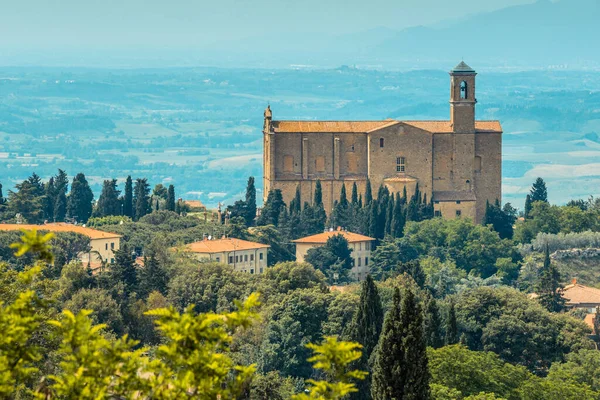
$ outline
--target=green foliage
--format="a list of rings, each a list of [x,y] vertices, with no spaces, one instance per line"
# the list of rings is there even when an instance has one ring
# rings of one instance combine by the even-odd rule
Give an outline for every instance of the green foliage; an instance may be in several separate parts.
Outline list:
[[[538,202],[548,202],[548,197],[546,185],[542,178],[538,177],[532,186],[530,193],[530,198],[532,203]]]
[[[94,195],[83,173],[78,173],[74,178],[71,187],[71,191],[68,198],[66,211],[67,217],[82,223],[87,223],[92,214],[93,208],[93,201]]]
[[[320,247],[310,249],[307,253],[305,260],[321,271],[327,276],[330,283],[339,282],[344,282],[349,279],[348,272],[353,267],[353,260],[351,256],[352,249],[349,248],[348,242],[343,235],[339,234],[329,237],[325,245]]]
[[[150,196],[150,186],[146,178],[138,178],[135,182],[133,192],[133,200],[134,214],[133,219],[138,220],[152,211],[152,206]]]
[[[21,257],[27,253],[31,253],[41,261],[48,263],[52,263],[54,259],[54,256],[51,251],[50,242],[54,237],[54,233],[50,232],[42,235],[35,230],[28,231],[22,230],[21,242],[12,244],[11,243],[10,248],[15,249],[15,257]]]
[[[92,215],[95,217],[104,217],[114,215],[121,215],[121,205],[119,199],[120,192],[117,188],[117,182],[116,178],[111,180],[105,180],[103,184],[102,191],[99,197]]]
[[[285,207],[285,203],[283,201],[281,190],[277,189],[275,190],[271,190],[268,194],[267,199],[264,205],[260,216],[257,220],[257,226],[269,225],[277,226],[278,224],[280,214]]]
[[[557,268],[550,260],[549,248],[546,247],[543,266],[539,273],[539,281],[537,287],[538,294],[540,303],[550,311],[553,312],[560,312],[564,307],[565,300],[562,296],[562,286],[560,282],[561,278]]]
[[[368,373],[358,370],[347,370],[350,364],[361,357],[360,345],[356,343],[346,342],[340,342],[334,337],[326,337],[320,345],[311,344],[307,345],[316,354],[308,360],[314,363],[314,368],[323,371],[333,382],[325,380],[320,381],[312,380],[307,380],[310,385],[308,394],[304,393],[292,396],[292,400],[340,400],[349,394],[357,391],[351,380],[360,380],[365,378]]]
[[[249,177],[247,185],[245,197],[246,211],[245,218],[247,226],[252,226],[256,217],[257,210],[256,199],[256,190],[255,186],[254,177]]]
[[[70,311],[76,315],[85,310],[89,310],[94,311],[90,319],[96,324],[102,324],[116,334],[121,336],[125,331],[125,325],[121,314],[119,305],[107,290],[99,288],[82,288],[73,294],[64,304],[63,308]]]
[[[491,225],[495,231],[499,234],[500,238],[505,239],[512,239],[513,235],[513,226],[516,220],[516,210],[508,202],[502,209],[500,206],[499,201],[492,205],[488,202],[486,205],[486,210],[482,224],[484,225]]]

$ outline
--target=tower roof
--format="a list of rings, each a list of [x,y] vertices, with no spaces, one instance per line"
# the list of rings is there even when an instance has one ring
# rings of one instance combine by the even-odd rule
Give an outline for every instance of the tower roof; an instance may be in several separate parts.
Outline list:
[[[475,73],[475,70],[468,65],[463,61],[461,61],[457,66],[452,69],[451,73],[457,73],[462,74],[460,73],[469,74]]]

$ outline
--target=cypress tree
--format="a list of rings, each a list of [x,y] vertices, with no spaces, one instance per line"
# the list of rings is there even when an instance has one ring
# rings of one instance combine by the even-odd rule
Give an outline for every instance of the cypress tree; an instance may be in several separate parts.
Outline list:
[[[174,185],[169,185],[167,195],[166,207],[168,211],[172,211],[175,212],[175,192]]]
[[[401,318],[401,301],[400,290],[396,287],[393,297],[392,305],[388,312],[386,313],[373,364],[372,373],[371,393],[374,400],[379,400],[402,399],[404,392],[404,383],[402,380],[401,372],[404,360],[403,333]]]
[[[44,187],[43,208],[43,213],[44,219],[50,221],[54,221],[54,209],[56,201],[56,192],[54,182],[54,177],[51,177],[45,185]]]
[[[348,207],[348,203],[346,191],[345,183],[343,183],[341,189],[340,197],[339,201],[339,205],[345,209]]]
[[[529,215],[532,209],[532,203],[531,196],[528,194],[526,197],[524,209],[524,218],[529,218]]]
[[[68,198],[67,205],[67,216],[82,223],[86,223],[92,214],[93,208],[93,193],[83,173],[78,173],[74,178],[71,185],[71,191]]]
[[[138,284],[137,271],[133,255],[129,249],[128,245],[125,243],[121,248],[114,253],[115,257],[115,263],[111,265],[111,277],[114,284],[121,282],[125,285],[125,289],[128,294],[137,290],[137,282]]]
[[[279,216],[283,208],[285,208],[285,205],[283,201],[282,193],[280,189],[275,189],[269,191],[268,195],[260,216],[257,221],[257,225],[262,226],[271,224],[271,225],[279,226]]]
[[[2,212],[4,210],[6,202],[5,197],[4,199],[2,189],[2,185],[0,182],[0,212]]]
[[[377,238],[378,230],[379,232],[378,224],[379,214],[377,201],[371,201],[371,202],[369,206],[370,210],[369,211],[369,236],[373,238]]]
[[[117,188],[117,182],[115,178],[111,180],[104,180],[102,191],[99,197],[94,215],[98,217],[102,217],[114,215],[121,215],[119,196],[120,192]]]
[[[153,291],[158,291],[164,295],[166,295],[168,282],[169,281],[167,272],[159,263],[153,253],[149,258],[144,258],[144,267],[139,270],[139,289],[141,297],[145,298]]]
[[[317,180],[315,186],[315,192],[314,196],[313,203],[316,206],[323,206],[322,195],[322,188],[320,180]]]
[[[256,217],[257,211],[256,196],[255,179],[251,176],[248,180],[246,191],[245,200],[246,209],[245,210],[245,214],[246,226],[252,226]]]
[[[376,284],[369,274],[361,285],[361,290],[359,306],[354,316],[349,329],[349,336],[351,341],[357,342],[362,345],[362,355],[353,368],[370,372],[369,360],[379,340],[383,322],[383,311],[380,298]],[[370,377],[361,381],[357,385],[358,391],[350,395],[350,399],[370,399]]]
[[[398,194],[395,201],[393,212],[392,224],[391,233],[392,236],[397,238],[402,237],[406,220],[405,215],[405,210],[400,195]]]
[[[424,328],[427,345],[434,348],[438,348],[443,346],[442,327],[441,317],[440,314],[436,299],[430,294],[428,294],[426,305]]]
[[[301,194],[300,185],[297,185],[295,193],[295,197],[292,200],[289,205],[289,211],[290,215],[299,214],[300,214],[301,210],[302,203],[301,202]]]
[[[446,332],[445,341],[446,345],[450,345],[458,343],[458,329],[456,315],[455,305],[453,300],[450,300],[450,302],[446,324]]]
[[[152,208],[150,201],[150,187],[148,183],[146,178],[137,178],[134,187],[134,196],[133,200],[134,204],[134,219],[138,220],[142,217],[150,213]]]
[[[65,192],[61,189],[57,194],[55,202],[53,211],[54,217],[54,222],[64,222],[66,214],[67,208],[67,200]]]
[[[357,205],[358,203],[358,190],[356,182],[354,182],[352,187],[351,202],[353,205]]]
[[[371,204],[373,200],[371,182],[370,184],[370,180],[367,178],[366,184],[366,188],[364,201],[364,205],[367,206]]]
[[[562,295],[562,287],[560,283],[560,274],[555,265],[551,262],[549,250],[549,246],[546,244],[544,261],[542,269],[540,270],[539,279],[537,290],[539,295],[539,302],[551,312],[560,312],[564,307],[565,301]]]
[[[392,193],[388,201],[387,206],[385,222],[385,235],[390,235],[392,231],[392,229],[393,209],[395,205],[394,194]]]
[[[401,365],[401,379],[404,384],[402,399],[421,400],[425,400],[430,398],[429,378],[428,362],[426,349],[427,345],[423,329],[423,315],[421,306],[412,290],[407,288],[402,300],[401,315],[401,325],[403,329],[403,339],[401,343],[404,355],[403,365]]]
[[[134,219],[133,196],[133,184],[131,176],[127,176],[125,186],[124,198],[123,207],[123,214],[128,217]]]
[[[531,201],[532,203],[537,201],[548,202],[546,185],[544,181],[541,177],[538,177],[532,186],[530,193],[531,197]]]

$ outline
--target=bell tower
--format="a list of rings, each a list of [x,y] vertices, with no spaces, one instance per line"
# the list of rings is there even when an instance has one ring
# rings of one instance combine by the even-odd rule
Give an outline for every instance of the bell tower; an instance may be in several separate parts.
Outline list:
[[[477,102],[475,95],[475,82],[476,72],[463,61],[450,71],[451,83],[451,95],[450,99],[451,119],[452,128],[454,133],[475,133],[475,106]]]

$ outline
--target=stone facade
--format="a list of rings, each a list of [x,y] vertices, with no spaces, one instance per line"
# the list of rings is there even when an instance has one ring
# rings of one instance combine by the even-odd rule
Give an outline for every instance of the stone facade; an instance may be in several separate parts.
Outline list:
[[[368,178],[375,196],[380,185],[386,185],[391,192],[402,192],[405,186],[410,197],[417,184],[428,200],[433,199],[436,214],[446,218],[467,217],[479,222],[483,219],[487,200],[491,203],[501,199],[501,171],[502,129],[499,121],[475,121],[475,92],[476,72],[462,62],[450,72],[450,121],[281,121],[273,120],[270,106],[265,110],[263,131],[264,141],[264,177],[265,199],[270,189],[280,189],[287,204],[295,196],[296,187],[300,187],[302,200],[312,202],[316,181],[321,180],[325,210],[330,212],[345,183],[347,192],[356,181],[360,193],[364,194]]]

